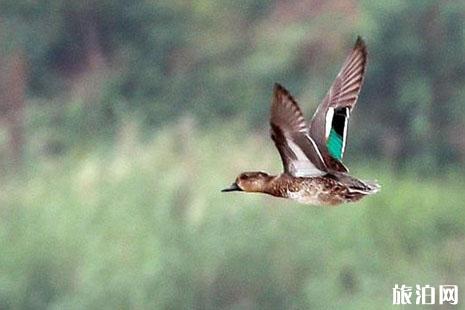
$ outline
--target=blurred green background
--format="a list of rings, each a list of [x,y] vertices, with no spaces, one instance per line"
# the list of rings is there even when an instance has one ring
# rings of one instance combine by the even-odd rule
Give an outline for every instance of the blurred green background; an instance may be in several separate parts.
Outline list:
[[[465,167],[465,5],[463,1],[396,0],[392,1],[318,0],[258,1],[195,0],[77,1],[71,0],[24,1],[0,0],[0,309],[391,309],[393,285],[459,284],[460,309],[465,293]],[[219,193],[242,171],[257,170],[280,173],[280,159],[268,135],[268,117],[273,82],[279,82],[290,88],[309,118],[331,84],[358,34],[365,38],[369,51],[368,71],[357,108],[351,118],[349,141],[345,162],[356,177],[379,180],[383,191],[356,204],[332,208],[313,207],[260,195]]]

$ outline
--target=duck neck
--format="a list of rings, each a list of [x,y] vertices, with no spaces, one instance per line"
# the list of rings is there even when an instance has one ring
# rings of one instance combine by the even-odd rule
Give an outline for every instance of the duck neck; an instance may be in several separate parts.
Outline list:
[[[269,176],[269,178],[265,184],[263,192],[270,195],[278,197],[285,197],[285,191],[283,185],[285,185],[285,180],[286,176],[284,174],[280,174],[282,175]]]

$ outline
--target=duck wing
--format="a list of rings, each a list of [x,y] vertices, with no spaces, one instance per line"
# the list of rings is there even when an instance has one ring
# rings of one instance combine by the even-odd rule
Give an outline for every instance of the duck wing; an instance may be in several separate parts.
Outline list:
[[[275,84],[273,94],[270,123],[271,127],[271,136],[280,154],[283,163],[284,171],[296,177],[304,177],[317,176],[326,174],[327,169],[322,156],[315,142],[309,134],[309,128],[296,101],[285,88],[278,84]]]
[[[349,116],[357,101],[360,90],[362,85],[367,63],[367,51],[366,46],[362,39],[358,37],[354,47],[350,54],[345,61],[340,71],[328,92],[326,96],[318,107],[310,123],[310,134],[321,151],[326,164],[331,170],[343,172],[348,172],[348,170],[341,162],[345,150],[348,127]]]

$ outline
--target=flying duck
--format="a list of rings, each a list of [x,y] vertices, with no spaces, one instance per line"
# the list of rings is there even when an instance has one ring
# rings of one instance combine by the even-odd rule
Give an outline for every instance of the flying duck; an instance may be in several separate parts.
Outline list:
[[[247,172],[241,173],[230,187],[223,190],[223,192],[238,191],[263,193],[279,197],[291,199],[303,204],[322,205],[335,205],[348,202],[355,202],[367,195],[373,194],[379,191],[380,187],[375,181],[363,181],[349,175],[347,168],[342,162],[347,140],[348,125],[350,114],[357,101],[363,81],[367,62],[367,51],[366,46],[362,39],[358,37],[354,47],[325,97],[318,107],[311,121],[307,123],[296,101],[286,89],[278,83],[274,85],[270,117],[271,137],[280,155],[284,170],[280,175],[275,176],[262,172]]]

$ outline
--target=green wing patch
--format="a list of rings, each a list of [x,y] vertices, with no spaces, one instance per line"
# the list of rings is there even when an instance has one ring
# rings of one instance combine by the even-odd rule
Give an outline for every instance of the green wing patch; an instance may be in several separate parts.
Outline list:
[[[332,128],[330,132],[329,136],[327,140],[327,147],[329,152],[332,157],[338,160],[342,160],[342,151],[343,141],[341,136]]]

